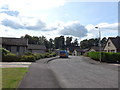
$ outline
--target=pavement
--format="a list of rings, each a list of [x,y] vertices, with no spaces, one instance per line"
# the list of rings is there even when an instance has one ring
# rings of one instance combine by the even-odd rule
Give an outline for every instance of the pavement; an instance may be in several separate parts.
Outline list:
[[[53,71],[52,71],[47,63],[47,61],[51,60],[52,59],[53,61],[54,58],[48,58],[50,59],[46,58],[48,59],[42,59],[36,62],[37,63],[32,63],[29,68],[29,71],[25,76],[21,82],[18,88],[20,89],[21,88],[60,88],[59,83],[54,75]]]
[[[0,62],[0,68],[7,68],[20,67],[29,67],[31,63],[32,62]]]

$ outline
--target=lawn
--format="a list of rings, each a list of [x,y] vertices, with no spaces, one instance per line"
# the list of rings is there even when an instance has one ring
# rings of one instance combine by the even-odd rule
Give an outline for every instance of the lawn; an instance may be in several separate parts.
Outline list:
[[[2,68],[2,88],[17,88],[20,83],[20,82],[23,78],[23,77],[27,71],[28,68]]]

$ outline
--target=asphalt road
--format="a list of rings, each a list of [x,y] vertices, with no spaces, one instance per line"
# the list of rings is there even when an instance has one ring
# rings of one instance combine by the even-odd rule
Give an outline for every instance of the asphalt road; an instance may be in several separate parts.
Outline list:
[[[51,69],[54,73],[62,88],[118,88],[118,67],[113,65],[109,65],[105,63],[100,63],[89,59],[89,58],[81,56],[71,56],[68,58],[64,58],[64,59],[59,58],[49,62],[50,63],[48,63]]]
[[[71,56],[68,58],[56,58],[46,59],[40,60],[35,63],[33,63],[30,65],[28,73],[25,76],[21,82],[19,88],[118,88],[118,67],[114,65],[109,65],[105,63],[100,63],[90,59],[86,57],[80,56]]]

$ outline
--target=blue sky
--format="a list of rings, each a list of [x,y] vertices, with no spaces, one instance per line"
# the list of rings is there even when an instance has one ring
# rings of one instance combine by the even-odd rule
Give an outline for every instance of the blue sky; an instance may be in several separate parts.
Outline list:
[[[17,0],[0,0],[0,25],[1,29],[0,32],[0,37],[6,37],[4,36],[11,37],[19,37],[23,36],[27,34],[34,36],[40,36],[45,35],[48,39],[51,38],[62,35],[67,36],[71,36],[80,40],[94,38],[98,37],[98,30],[95,29],[95,25],[99,27],[101,31],[102,37],[113,37],[118,35],[118,2],[73,2],[75,1],[69,2],[65,0]]]
[[[52,17],[52,16],[55,18],[50,18],[47,20],[51,22],[51,21],[53,22],[57,20],[64,21],[66,22],[71,20],[73,21],[77,20],[81,22],[81,23],[85,25],[90,24],[96,25],[97,24],[104,22],[112,23],[116,23],[118,19],[118,3],[116,2],[72,2],[68,3],[61,7],[55,8],[52,9],[47,11],[48,12],[50,12],[51,16]]]

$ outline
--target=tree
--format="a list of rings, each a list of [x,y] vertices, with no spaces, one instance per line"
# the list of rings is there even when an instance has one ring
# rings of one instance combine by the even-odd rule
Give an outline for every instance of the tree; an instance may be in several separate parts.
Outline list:
[[[51,51],[54,47],[54,43],[53,45],[54,42],[53,39],[50,38],[49,41],[49,47]]]
[[[101,41],[101,46],[104,47],[107,41],[106,37],[104,37]]]
[[[55,49],[59,49],[59,37],[55,37],[54,42]]]
[[[93,38],[88,40],[86,39],[80,42],[80,47],[84,49],[86,48],[90,48],[94,46],[97,46],[98,48],[99,44],[99,38],[94,38],[96,39]],[[101,40],[101,42],[102,48],[104,46],[107,40],[105,37]]]
[[[55,37],[54,41],[55,49],[65,49],[65,40],[64,36],[59,36],[61,37]]]
[[[66,37],[66,46],[68,49],[71,45],[72,39],[72,37]]]
[[[73,46],[78,46],[78,42],[77,38],[76,38],[73,43],[75,45]]]

